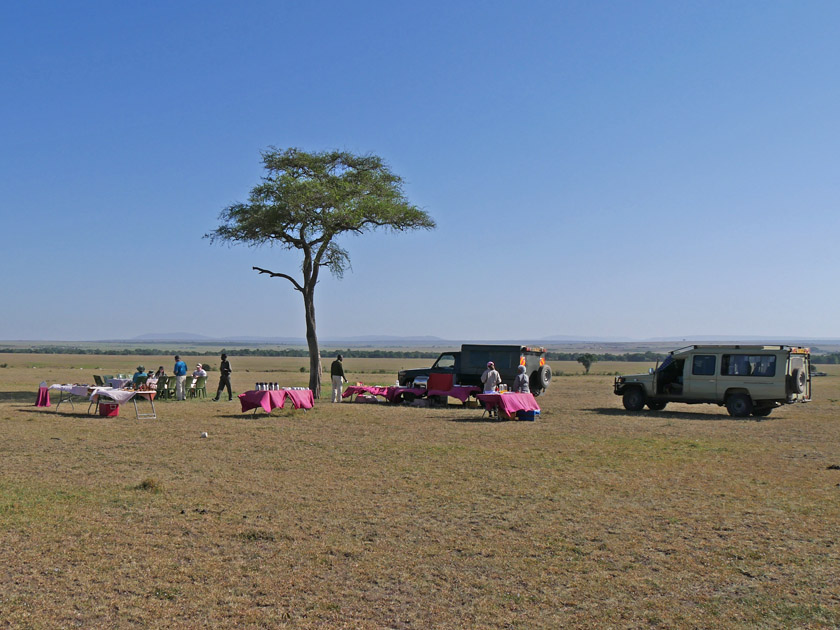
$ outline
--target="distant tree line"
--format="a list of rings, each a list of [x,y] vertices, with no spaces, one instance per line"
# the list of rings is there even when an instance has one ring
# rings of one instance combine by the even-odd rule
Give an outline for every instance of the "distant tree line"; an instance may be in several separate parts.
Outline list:
[[[0,353],[19,354],[66,354],[119,356],[138,355],[142,356],[175,354],[174,349],[142,348],[109,349],[105,348],[84,348],[69,346],[46,346],[0,348]],[[664,360],[667,355],[653,352],[617,354],[568,353],[548,351],[546,355],[548,361],[565,361],[586,363],[603,362],[642,362],[651,363]],[[321,354],[328,357],[340,353],[346,358],[393,358],[416,359],[435,359],[440,355],[440,350],[396,350],[347,348],[330,350],[325,348]],[[180,351],[191,356],[212,356],[225,352],[231,356],[249,357],[309,357],[308,348],[237,348],[232,350]],[[813,364],[840,364],[840,352],[823,354],[815,354],[811,357]]]

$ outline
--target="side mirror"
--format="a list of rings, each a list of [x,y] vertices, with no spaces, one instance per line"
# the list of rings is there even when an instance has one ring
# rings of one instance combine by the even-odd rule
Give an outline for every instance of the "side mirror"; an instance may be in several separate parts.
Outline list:
[[[649,368],[649,373],[650,375],[654,374],[654,368]]]

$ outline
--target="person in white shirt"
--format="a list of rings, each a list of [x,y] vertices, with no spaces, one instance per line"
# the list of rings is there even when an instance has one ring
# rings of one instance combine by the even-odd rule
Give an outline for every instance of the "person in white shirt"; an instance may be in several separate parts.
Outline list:
[[[481,380],[483,384],[483,389],[484,393],[494,393],[502,381],[500,374],[495,368],[495,364],[491,361],[487,363],[487,369],[482,373]]]

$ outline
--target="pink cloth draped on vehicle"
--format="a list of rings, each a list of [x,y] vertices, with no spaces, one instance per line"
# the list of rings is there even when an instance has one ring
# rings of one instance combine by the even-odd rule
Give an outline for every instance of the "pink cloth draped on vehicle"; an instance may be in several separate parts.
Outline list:
[[[484,403],[487,410],[499,409],[500,413],[509,418],[514,417],[517,411],[541,411],[532,393],[489,393],[491,394],[480,393],[476,397],[480,402]]]
[[[452,397],[464,402],[472,395],[478,394],[482,391],[480,387],[474,386],[466,386],[455,385],[451,389],[447,390],[430,389],[427,393],[428,396],[445,396]]]
[[[269,415],[274,408],[283,408],[287,397],[290,399],[295,409],[311,409],[314,405],[314,395],[310,389],[282,389],[280,390],[251,390],[239,395],[242,412],[263,408]]]

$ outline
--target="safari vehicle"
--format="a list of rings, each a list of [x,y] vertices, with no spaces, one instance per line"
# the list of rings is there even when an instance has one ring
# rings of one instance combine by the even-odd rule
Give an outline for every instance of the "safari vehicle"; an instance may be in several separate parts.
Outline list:
[[[532,347],[516,345],[475,345],[463,344],[460,351],[443,352],[430,368],[402,370],[398,373],[399,384],[403,386],[424,386],[430,374],[437,373],[453,373],[455,384],[481,386],[481,376],[487,367],[488,361],[493,361],[504,383],[511,384],[518,373],[518,365],[525,365],[531,392],[536,396],[544,392],[551,382],[551,368],[546,363],[546,350],[542,347]]]
[[[631,411],[639,411],[646,405],[653,411],[664,409],[668,401],[692,404],[711,403],[726,407],[733,417],[766,416],[775,408],[783,404],[811,401],[810,349],[793,346],[745,345],[694,345],[672,351],[663,362],[647,374],[616,376],[614,384],[614,394],[622,396],[624,408]]]

